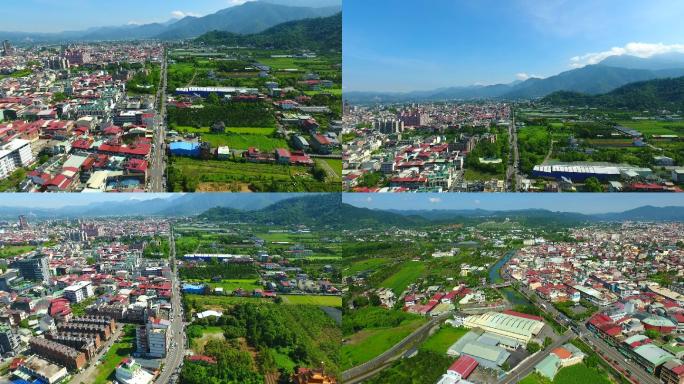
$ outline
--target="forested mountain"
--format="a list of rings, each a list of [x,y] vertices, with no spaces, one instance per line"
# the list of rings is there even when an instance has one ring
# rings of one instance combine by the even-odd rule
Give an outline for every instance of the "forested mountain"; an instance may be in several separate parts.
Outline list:
[[[632,110],[660,109],[679,110],[684,109],[684,77],[659,79],[633,83],[623,86],[608,93],[597,95],[591,95],[574,92],[556,92],[545,97],[542,101],[557,105],[565,105],[616,108],[626,108]]]
[[[211,14],[199,17],[187,16],[181,19],[173,19],[163,23],[152,23],[140,25],[129,25],[96,27],[80,31],[67,31],[56,33],[39,33],[0,31],[0,40],[9,40],[15,43],[30,42],[106,41],[114,40],[160,39],[164,40],[194,38],[208,32],[216,30],[239,34],[255,34],[266,30],[277,25],[291,21],[313,18],[326,17],[341,12],[341,1],[329,0],[318,3],[313,1],[283,0],[266,0],[264,1],[249,1],[241,5],[230,7]]]
[[[342,51],[342,15],[339,13],[333,16],[287,22],[268,29],[258,34],[244,35],[221,31],[213,31],[198,37],[197,41],[212,45],[245,46],[253,46],[261,48],[293,49],[302,48],[316,51],[327,50]]]

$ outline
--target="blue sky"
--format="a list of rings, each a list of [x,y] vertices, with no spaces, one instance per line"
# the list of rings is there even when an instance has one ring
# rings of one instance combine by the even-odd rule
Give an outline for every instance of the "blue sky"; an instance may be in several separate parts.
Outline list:
[[[60,208],[66,206],[74,206],[87,205],[95,203],[116,202],[131,200],[147,200],[157,198],[170,198],[174,196],[180,196],[180,194],[162,193],[132,193],[110,194],[89,194],[73,193],[57,194],[10,193],[6,194],[0,194],[0,207],[24,207],[47,208]]]
[[[238,5],[246,0],[117,0],[113,1],[99,0],[3,0],[0,7],[1,31],[39,32],[57,32],[67,30],[80,30],[98,26],[113,26],[138,23],[165,22],[173,18],[180,18],[186,15],[203,16],[231,6]]]
[[[344,90],[399,91],[422,90],[461,85],[505,83],[531,76],[544,77],[597,61],[609,53],[632,54],[644,57],[661,52],[684,52],[684,0],[454,0],[345,0],[343,25],[344,63]]]
[[[360,194],[348,193],[343,195],[343,202],[355,206],[376,209],[415,210],[480,209],[496,211],[501,210],[514,210],[534,208],[555,211],[586,213],[584,214],[619,212],[647,205],[656,206],[684,206],[684,197],[679,194],[650,194],[640,193],[599,194],[575,193],[571,194],[543,193],[522,194],[510,193],[503,194],[491,193],[458,193],[436,194],[430,193],[408,194]]]

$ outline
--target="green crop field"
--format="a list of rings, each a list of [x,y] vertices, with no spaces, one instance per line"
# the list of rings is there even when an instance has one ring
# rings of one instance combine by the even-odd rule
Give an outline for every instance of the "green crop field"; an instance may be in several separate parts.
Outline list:
[[[405,290],[407,286],[413,282],[419,277],[421,276],[425,269],[425,265],[420,262],[409,261],[404,264],[400,270],[383,281],[380,286],[392,289],[395,294],[398,295]]]
[[[348,341],[344,343],[341,349],[341,368],[347,369],[358,365],[368,361],[379,355],[403,339],[416,329],[423,323],[422,319],[405,322],[396,327],[367,329],[360,331],[355,334],[350,336]]]
[[[646,136],[655,135],[684,135],[684,122],[673,122],[649,120],[628,120],[626,121],[618,121],[618,124],[637,130]]]
[[[330,296],[308,295],[282,295],[283,303],[299,305],[299,304],[308,305],[326,306],[333,307],[342,307],[342,298],[338,296]]]
[[[435,353],[446,354],[448,348],[469,331],[467,328],[456,328],[446,325],[445,325],[437,332],[428,338],[421,347],[421,349],[434,351]]]

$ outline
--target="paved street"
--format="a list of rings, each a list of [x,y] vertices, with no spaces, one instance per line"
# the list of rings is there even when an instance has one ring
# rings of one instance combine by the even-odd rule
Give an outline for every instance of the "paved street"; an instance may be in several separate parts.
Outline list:
[[[112,345],[121,337],[124,326],[123,324],[117,324],[117,329],[110,339],[105,343],[97,354],[93,358],[90,362],[89,366],[84,370],[80,372],[72,377],[71,383],[77,384],[84,383],[89,383],[93,381],[95,377],[99,365],[96,365],[97,361],[108,352]]]
[[[153,192],[165,192],[166,188],[164,174],[166,166],[165,161],[165,148],[166,126],[165,115],[166,117],[166,97],[167,75],[167,59],[165,52],[161,67],[161,76],[159,89],[157,94],[158,112],[155,123],[155,129],[153,141],[153,150],[152,157],[150,161],[150,172],[148,184],[148,191]]]
[[[160,384],[173,383],[177,381],[178,378],[176,370],[181,366],[184,355],[186,342],[184,329],[180,290],[180,284],[177,275],[177,271],[175,257],[176,250],[173,235],[173,230],[169,237],[170,264],[172,269],[172,298],[171,325],[169,329],[171,347],[167,352],[162,371],[155,382]]]

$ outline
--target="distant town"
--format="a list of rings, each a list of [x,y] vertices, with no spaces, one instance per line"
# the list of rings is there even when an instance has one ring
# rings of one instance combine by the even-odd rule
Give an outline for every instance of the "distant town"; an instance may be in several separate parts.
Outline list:
[[[529,102],[480,101],[476,102],[446,102],[434,103],[346,105],[343,135],[344,171],[343,185],[346,192],[502,192],[513,191],[536,192],[681,192],[684,179],[684,161],[682,157],[681,132],[684,120],[679,112],[668,111],[650,112],[615,112],[601,108],[561,107],[548,102]]]

